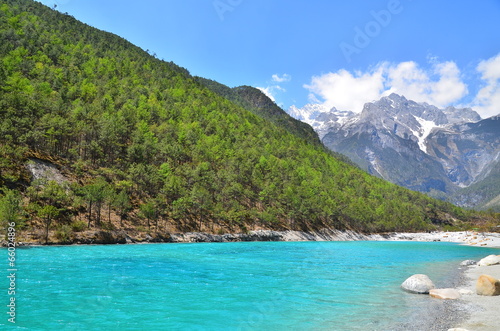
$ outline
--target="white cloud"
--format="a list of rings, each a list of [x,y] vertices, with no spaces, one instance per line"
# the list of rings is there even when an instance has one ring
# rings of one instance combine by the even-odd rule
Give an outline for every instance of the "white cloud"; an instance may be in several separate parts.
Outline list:
[[[273,74],[272,77],[272,83],[268,82],[270,85],[266,87],[255,87],[260,90],[274,102],[276,103],[276,96],[281,92],[286,92],[286,89],[275,83],[285,83],[291,81],[291,76],[287,74],[283,74],[281,77],[277,74]]]
[[[481,79],[485,82],[485,86],[479,90],[473,102],[474,109],[484,118],[500,114],[500,53],[497,55],[487,60],[481,61],[477,67],[477,71],[481,74]]]
[[[417,63],[410,61],[397,64],[386,62],[381,63],[366,72],[357,71],[352,73],[343,69],[336,72],[313,77],[310,84],[304,85],[310,92],[314,98],[321,98],[324,105],[330,108],[334,106],[341,110],[350,110],[356,112],[361,112],[364,104],[378,99],[391,93],[397,93],[417,102],[426,102],[441,107],[446,106],[463,98],[467,93],[467,86],[460,78],[460,71],[454,62],[439,62],[435,61],[430,69],[422,69]]]
[[[255,87],[260,90],[268,97],[274,102],[276,102],[276,100],[274,96],[272,91],[272,87]]]
[[[388,70],[388,79],[386,84],[389,88],[390,93],[394,92],[403,95],[408,98],[420,102],[425,102],[440,107],[444,107],[463,98],[467,93],[467,87],[460,77],[460,71],[454,62],[435,63],[430,71],[422,69],[414,62],[405,62],[392,66]]]
[[[272,77],[273,82],[277,82],[279,83],[283,82],[287,82],[291,81],[291,76],[285,73],[281,77],[277,74],[273,74]]]
[[[311,92],[309,96],[311,101],[317,100],[320,96],[324,101],[324,105],[329,108],[335,107],[341,110],[361,111],[365,103],[379,98],[384,86],[382,74],[382,70],[376,70],[366,73],[356,72],[353,74],[343,69],[333,73],[329,73],[319,76],[313,77],[310,84],[303,86]]]

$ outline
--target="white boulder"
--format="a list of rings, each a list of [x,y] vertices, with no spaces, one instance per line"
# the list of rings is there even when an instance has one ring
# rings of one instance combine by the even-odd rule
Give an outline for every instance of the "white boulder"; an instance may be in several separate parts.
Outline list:
[[[407,279],[401,284],[401,288],[406,291],[411,293],[424,294],[428,294],[430,290],[435,288],[434,284],[427,275],[421,274],[415,274]]]
[[[493,265],[500,264],[500,255],[490,255],[480,260],[477,265],[480,266],[489,266]]]

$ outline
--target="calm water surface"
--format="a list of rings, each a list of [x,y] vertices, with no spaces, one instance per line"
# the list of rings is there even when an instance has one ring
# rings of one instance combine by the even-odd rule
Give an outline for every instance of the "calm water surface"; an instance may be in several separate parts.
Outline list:
[[[389,330],[395,325],[415,315],[416,304],[415,296],[401,291],[399,286],[409,276],[416,273],[427,273],[438,287],[449,286],[452,271],[456,271],[460,260],[477,259],[493,253],[498,254],[498,250],[463,246],[445,243],[385,242],[250,242],[246,243],[218,243],[39,247],[17,249],[16,309],[17,315],[15,329],[38,330],[319,330]],[[6,313],[8,279],[2,276],[4,311],[0,329],[13,328]],[[425,304],[428,297],[419,296],[419,305]],[[0,253],[7,259],[7,252],[4,248]]]

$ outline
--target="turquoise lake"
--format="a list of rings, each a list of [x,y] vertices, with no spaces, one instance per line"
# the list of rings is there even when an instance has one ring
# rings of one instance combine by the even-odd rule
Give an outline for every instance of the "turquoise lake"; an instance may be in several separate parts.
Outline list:
[[[399,286],[407,277],[417,273],[425,273],[440,287],[450,286],[460,261],[467,259],[478,259],[493,253],[498,254],[498,250],[463,246],[445,243],[391,242],[240,242],[235,243],[159,244],[135,245],[34,247],[17,249],[16,298],[16,325],[7,322],[8,278],[2,277],[4,311],[0,323],[0,329],[39,330],[388,330],[395,329],[412,319],[425,319],[431,298],[404,293]],[[7,249],[1,249],[0,254],[4,254],[7,262]]]

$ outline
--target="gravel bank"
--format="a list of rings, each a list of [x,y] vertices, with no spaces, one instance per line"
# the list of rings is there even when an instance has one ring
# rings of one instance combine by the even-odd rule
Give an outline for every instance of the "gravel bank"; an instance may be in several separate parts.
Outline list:
[[[480,275],[485,274],[492,276],[500,280],[500,265],[495,265],[491,266],[471,266],[465,271],[464,275],[466,279],[465,285],[460,288],[472,291],[472,294],[462,296],[462,300],[467,303],[468,309],[470,310],[469,319],[457,326],[471,331],[496,331],[500,330],[500,296],[481,296],[476,294],[475,285]]]

